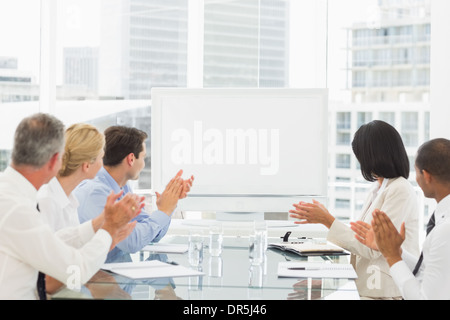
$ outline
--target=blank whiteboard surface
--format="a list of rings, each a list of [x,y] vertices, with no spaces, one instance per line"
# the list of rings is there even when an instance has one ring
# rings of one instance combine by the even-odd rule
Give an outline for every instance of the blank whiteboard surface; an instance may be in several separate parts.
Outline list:
[[[162,190],[179,169],[183,169],[185,177],[195,175],[195,182],[189,196],[274,196],[325,196],[327,192],[327,128],[328,124],[327,89],[203,89],[153,88],[152,93],[152,130],[151,134],[152,186],[154,190]]]

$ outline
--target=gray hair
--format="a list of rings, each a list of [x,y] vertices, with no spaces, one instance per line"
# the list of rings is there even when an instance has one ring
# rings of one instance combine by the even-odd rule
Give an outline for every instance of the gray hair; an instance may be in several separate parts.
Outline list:
[[[48,162],[54,154],[63,152],[64,144],[64,124],[58,119],[50,114],[37,113],[22,120],[16,129],[12,154],[12,162],[16,165],[28,165],[36,168],[40,168]]]

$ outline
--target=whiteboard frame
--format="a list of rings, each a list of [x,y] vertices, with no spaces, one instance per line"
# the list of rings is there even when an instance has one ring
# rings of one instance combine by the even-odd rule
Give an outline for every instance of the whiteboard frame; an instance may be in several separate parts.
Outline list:
[[[305,113],[305,121],[317,121],[316,125],[320,127],[322,134],[318,141],[321,147],[320,163],[316,178],[320,181],[320,189],[309,193],[297,193],[281,194],[275,190],[268,190],[264,193],[251,191],[245,194],[226,192],[222,193],[212,192],[190,193],[187,198],[179,202],[179,208],[186,210],[214,210],[247,212],[260,211],[278,211],[284,208],[283,212],[289,209],[286,205],[297,199],[323,199],[327,197],[328,189],[328,89],[256,88],[152,88],[151,125],[151,153],[152,189],[161,192],[169,181],[164,181],[161,173],[164,163],[160,152],[162,145],[162,110],[165,97],[184,97],[188,99],[193,97],[203,96],[207,98],[225,96],[257,97],[259,99],[266,97],[313,97],[321,100],[321,119],[309,119]],[[189,171],[184,174],[190,175]]]

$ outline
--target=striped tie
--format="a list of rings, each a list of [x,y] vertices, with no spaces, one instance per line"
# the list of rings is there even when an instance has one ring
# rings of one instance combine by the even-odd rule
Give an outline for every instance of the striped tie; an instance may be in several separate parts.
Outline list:
[[[435,217],[434,213],[433,213],[427,225],[427,236],[435,226]],[[416,275],[417,273],[418,272],[423,260],[423,252],[422,252],[418,261],[413,271],[413,275]]]

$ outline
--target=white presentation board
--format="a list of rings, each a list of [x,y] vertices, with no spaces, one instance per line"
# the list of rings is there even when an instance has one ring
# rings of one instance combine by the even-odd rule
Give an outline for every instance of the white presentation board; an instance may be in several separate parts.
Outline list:
[[[201,210],[200,205],[191,200],[202,198],[203,204],[208,203],[207,196],[215,199],[211,205],[220,208],[217,199],[222,198],[226,199],[228,210],[249,210],[254,206],[250,202],[270,202],[270,198],[305,196],[327,196],[327,137],[328,127],[327,89],[221,89],[153,88],[152,93],[151,165],[153,190],[162,191],[168,182],[181,168],[184,172],[184,177],[195,175],[195,181],[188,200],[179,201],[179,205],[187,207],[192,210]],[[233,199],[244,197],[250,198],[246,204],[232,205]]]

